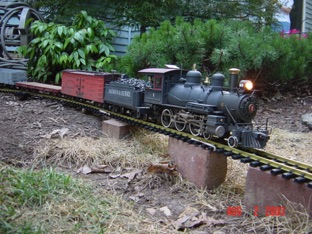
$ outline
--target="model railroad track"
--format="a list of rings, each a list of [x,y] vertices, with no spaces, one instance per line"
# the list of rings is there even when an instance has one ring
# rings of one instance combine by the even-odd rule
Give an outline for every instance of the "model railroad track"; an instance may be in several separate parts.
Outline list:
[[[169,136],[188,143],[211,151],[215,151],[222,154],[226,157],[230,157],[235,160],[239,160],[243,163],[248,163],[253,167],[258,167],[263,171],[269,171],[274,175],[282,175],[283,178],[288,179],[300,184],[307,184],[308,187],[312,189],[312,166],[263,151],[255,149],[243,149],[231,148],[225,143],[209,140],[187,133],[178,131],[174,129],[164,127],[160,125],[117,113],[95,106],[92,104],[68,99],[64,97],[54,96],[49,94],[37,93],[7,88],[0,88],[0,92],[13,93],[13,94],[22,93],[26,93],[31,95],[60,101],[70,106],[78,106],[86,109],[95,114],[114,118],[123,122],[155,132]]]

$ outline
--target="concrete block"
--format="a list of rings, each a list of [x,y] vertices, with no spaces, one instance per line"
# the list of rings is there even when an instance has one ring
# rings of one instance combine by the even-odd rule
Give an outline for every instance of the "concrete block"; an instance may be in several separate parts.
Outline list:
[[[289,202],[294,203],[294,209],[298,210],[302,210],[301,206],[305,208],[309,213],[312,217],[312,189],[306,186],[308,184],[301,184],[295,183],[292,178],[288,180],[283,178],[282,175],[273,175],[268,171],[262,171],[258,168],[249,167],[247,175],[246,186],[244,197],[244,204],[248,212],[254,213],[256,208],[256,214],[264,216],[276,216],[287,215],[287,205]],[[280,214],[279,212],[278,205],[284,209],[284,213]],[[277,211],[277,213],[273,212]]]
[[[204,149],[198,146],[169,137],[168,153],[174,161],[176,166],[182,177],[190,181],[196,186],[200,188],[212,189],[217,187],[223,183],[225,179],[227,171],[227,161],[226,157],[221,154]]]
[[[111,119],[103,121],[102,126],[102,131],[109,137],[111,137],[117,139],[121,139],[125,138],[130,135],[130,131],[132,127],[132,126],[126,123],[119,121],[115,119]]]

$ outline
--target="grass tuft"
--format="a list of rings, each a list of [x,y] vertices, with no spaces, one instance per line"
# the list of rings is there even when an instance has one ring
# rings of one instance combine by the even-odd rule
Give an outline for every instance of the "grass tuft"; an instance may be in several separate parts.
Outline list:
[[[108,204],[103,200],[97,199],[92,193],[92,189],[80,181],[72,179],[70,176],[58,173],[52,169],[46,169],[38,171],[30,170],[19,170],[6,166],[1,165],[0,182],[1,180],[0,199],[1,206],[0,213],[1,218],[0,223],[0,233],[45,233],[52,230],[71,233],[80,232],[93,230],[97,233],[101,233],[105,228],[104,224],[110,215],[107,210]]]

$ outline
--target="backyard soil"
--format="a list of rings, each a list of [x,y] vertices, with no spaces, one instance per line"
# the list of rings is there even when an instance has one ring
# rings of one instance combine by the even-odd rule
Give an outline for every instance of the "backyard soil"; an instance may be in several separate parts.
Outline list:
[[[18,167],[28,167],[32,166],[33,152],[36,147],[43,142],[42,139],[49,139],[56,131],[60,132],[67,128],[67,138],[73,138],[79,136],[86,136],[94,138],[104,137],[101,128],[103,118],[96,116],[84,114],[79,109],[66,106],[61,103],[50,100],[32,97],[22,101],[20,97],[5,93],[0,93],[0,143],[0,160],[4,163]],[[169,183],[154,187],[145,190],[144,195],[144,199],[140,199],[140,195],[132,196],[140,185],[140,180],[131,182],[127,184],[121,180],[110,179],[106,174],[101,174],[95,177],[94,181],[98,187],[103,187],[104,180],[106,184],[104,188],[113,190],[120,194],[124,194],[125,199],[136,201],[136,208],[140,214],[146,212],[146,208],[151,206],[164,207],[170,207],[172,214],[170,215],[177,218],[184,211],[186,207],[180,204],[186,204],[190,198],[188,194],[179,192],[179,188],[173,186]],[[270,126],[274,128],[289,130],[289,132],[304,133],[311,131],[308,126],[302,124],[301,115],[308,113],[312,113],[312,96],[300,97],[294,97],[290,95],[276,97],[269,99],[262,99],[258,115],[258,119],[263,119],[268,118]],[[166,223],[166,215],[158,218]],[[164,208],[162,213],[166,213],[166,208]],[[99,176],[103,179],[98,180]],[[87,176],[82,174],[83,178]],[[154,211],[149,210],[151,214]],[[221,213],[219,218],[222,218]]]

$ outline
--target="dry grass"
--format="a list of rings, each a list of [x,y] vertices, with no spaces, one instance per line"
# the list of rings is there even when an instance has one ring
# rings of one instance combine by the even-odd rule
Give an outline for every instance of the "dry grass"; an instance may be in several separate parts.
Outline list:
[[[65,139],[53,139],[42,144],[34,151],[34,165],[39,165],[43,166],[48,165],[56,165],[71,168],[77,168],[85,165],[89,166],[102,165],[106,164],[115,167],[130,167],[139,168],[146,167],[148,164],[159,160],[159,155],[164,155],[167,150],[166,142],[167,138],[159,134],[148,133],[142,130],[136,131],[134,138],[137,140],[121,140],[109,138],[103,138],[95,139],[88,137],[81,137],[73,139],[63,138]]]
[[[307,233],[312,231],[311,220],[307,213],[295,210],[296,204],[289,203],[286,207],[288,214],[284,217],[256,217],[244,212],[242,217],[228,217],[225,210],[229,206],[243,206],[244,190],[248,165],[229,159],[228,164],[228,173],[225,182],[215,190],[209,191],[197,189],[194,185],[180,178],[167,178],[154,175],[143,179],[148,188],[159,188],[170,182],[171,190],[178,189],[190,198],[189,205],[194,206],[217,219],[226,219],[226,225],[204,229],[207,233],[217,231],[228,233]],[[134,139],[119,140],[104,138],[96,139],[85,137],[73,139],[55,139],[46,142],[36,149],[34,163],[38,166],[56,165],[75,169],[84,165],[110,165],[117,167],[146,168],[150,163],[163,161],[162,155],[166,155],[168,138],[162,135],[147,132],[143,130],[134,132]],[[177,233],[153,217],[147,216],[138,209],[135,203],[125,200],[122,194],[112,191],[100,189],[94,192],[101,193],[101,197],[109,204],[105,209],[111,215],[104,223],[108,233]],[[293,159],[312,164],[310,159],[312,138],[310,133],[303,134],[295,133],[289,133],[283,130],[275,129],[266,150],[284,156],[289,156]],[[59,203],[47,204],[39,211],[24,211],[25,216],[34,219],[43,216],[42,220],[49,220],[49,226],[52,230],[59,223],[59,228],[55,232],[65,232],[66,222],[71,219],[72,214],[78,211],[78,215],[82,215],[85,211],[83,207],[76,206],[82,201],[70,202],[63,201]],[[73,223],[78,221],[73,218]],[[61,217],[64,221],[62,225]],[[167,195],[170,196],[170,190]]]
[[[272,133],[271,138],[266,148],[267,152],[275,153],[293,160],[296,160],[307,164],[312,165],[312,132],[304,133],[294,132],[290,132],[286,130],[278,129],[274,129]]]

